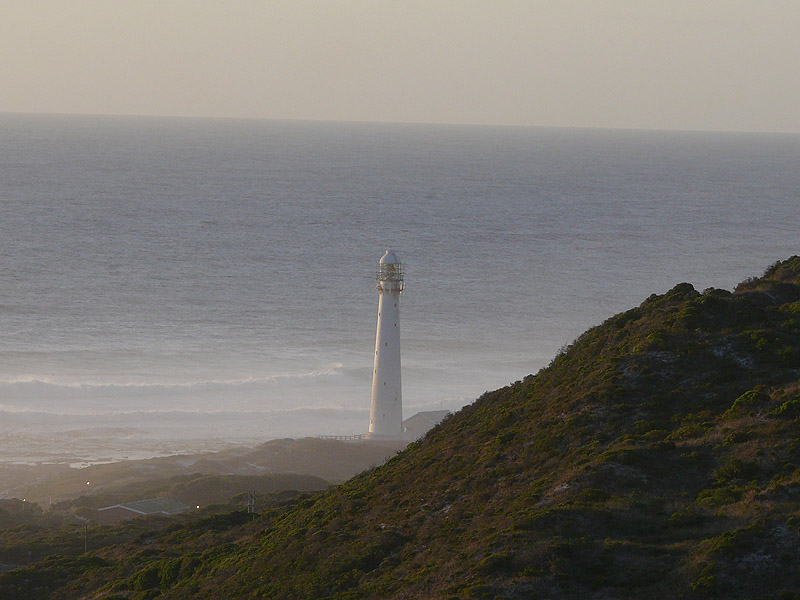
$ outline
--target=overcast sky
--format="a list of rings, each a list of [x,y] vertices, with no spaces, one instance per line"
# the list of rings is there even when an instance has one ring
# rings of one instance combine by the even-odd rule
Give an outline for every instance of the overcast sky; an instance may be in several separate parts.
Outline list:
[[[0,0],[0,111],[378,121],[800,132],[800,0],[585,0],[521,1],[487,0]]]

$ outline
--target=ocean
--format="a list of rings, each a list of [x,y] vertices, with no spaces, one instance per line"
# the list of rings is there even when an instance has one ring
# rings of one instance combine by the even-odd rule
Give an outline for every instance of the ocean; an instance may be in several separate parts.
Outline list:
[[[284,437],[362,433],[368,428],[377,303],[374,275],[378,259],[391,247],[405,262],[406,288],[401,307],[404,415],[435,409],[457,410],[484,393],[535,372],[587,328],[681,282],[728,289],[779,259],[800,253],[800,135],[790,135],[390,124],[0,114],[0,461],[67,461],[75,464],[205,450]]]

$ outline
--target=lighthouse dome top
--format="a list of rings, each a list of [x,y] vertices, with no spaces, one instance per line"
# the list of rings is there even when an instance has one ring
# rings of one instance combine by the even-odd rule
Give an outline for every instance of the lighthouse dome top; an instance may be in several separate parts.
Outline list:
[[[380,260],[380,265],[389,264],[400,264],[400,260],[392,249],[387,249],[385,253]]]

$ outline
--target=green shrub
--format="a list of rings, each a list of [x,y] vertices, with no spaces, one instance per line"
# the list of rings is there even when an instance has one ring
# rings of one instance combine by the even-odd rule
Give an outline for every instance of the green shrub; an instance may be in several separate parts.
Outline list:
[[[697,495],[697,504],[707,508],[717,508],[738,502],[741,498],[745,490],[743,487],[729,486],[714,488],[703,490]]]
[[[800,416],[800,397],[796,396],[784,402],[773,411],[775,415],[782,418],[795,418]]]
[[[606,491],[594,488],[584,488],[577,493],[574,497],[574,501],[578,503],[587,503],[602,502],[607,500],[611,497]]]
[[[514,562],[514,555],[509,552],[500,552],[487,555],[476,567],[477,572],[488,574],[495,574],[501,572],[513,570]]]
[[[724,438],[721,443],[721,446],[727,446],[741,443],[747,441],[750,437],[749,432],[745,431],[736,431],[731,433]]]
[[[699,511],[695,505],[690,505],[669,515],[668,521],[670,525],[681,527],[694,527],[703,525],[709,520],[703,513]]]
[[[770,397],[766,392],[764,386],[757,386],[757,387],[743,394],[737,398],[729,409],[723,414],[723,418],[727,418],[745,416],[759,408],[769,401]]]
[[[160,580],[159,565],[150,565],[133,576],[130,586],[132,589],[140,591],[154,588],[158,588]]]
[[[718,469],[713,473],[715,484],[722,485],[737,481],[745,481],[754,477],[759,473],[759,469],[757,465],[753,463],[743,461],[734,457],[726,464]]]

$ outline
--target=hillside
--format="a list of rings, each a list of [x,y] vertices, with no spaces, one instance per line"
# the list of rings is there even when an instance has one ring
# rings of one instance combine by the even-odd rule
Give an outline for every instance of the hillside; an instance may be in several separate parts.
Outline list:
[[[684,283],[584,333],[545,369],[504,388],[486,394],[384,464],[329,490],[305,495],[291,504],[265,509],[253,524],[235,515],[202,521],[74,558],[48,558],[29,568],[0,574],[0,597],[7,598],[531,598],[799,598],[800,578],[800,256],[770,266],[763,277],[747,280],[733,292],[709,289],[701,293]]]
[[[142,498],[149,494],[166,493],[164,486],[171,478],[192,476],[197,474],[214,475],[260,476],[267,474],[285,474],[308,475],[338,483],[364,470],[384,462],[405,446],[404,443],[377,444],[364,442],[346,442],[330,439],[304,438],[271,440],[254,448],[240,447],[209,453],[160,457],[146,460],[133,460],[96,465],[81,469],[26,467],[19,477],[29,476],[25,483],[8,484],[5,493],[44,504],[85,495],[104,496],[116,502]],[[207,502],[207,498],[187,496],[184,500],[193,505]],[[305,490],[312,488],[301,486],[290,489]],[[0,477],[6,473],[0,468]]]

